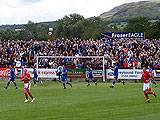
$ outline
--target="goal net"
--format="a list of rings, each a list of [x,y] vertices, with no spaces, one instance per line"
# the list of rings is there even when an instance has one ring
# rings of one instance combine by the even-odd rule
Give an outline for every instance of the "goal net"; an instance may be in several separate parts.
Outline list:
[[[56,76],[56,72],[58,67],[64,65],[68,70],[68,75],[69,79],[73,79],[84,78],[87,76],[85,74],[87,66],[90,66],[93,70],[93,75],[95,79],[99,79],[104,82],[105,80],[105,67],[104,60],[105,62],[104,56],[37,56],[36,66],[38,71],[38,74],[39,78],[52,78],[50,79],[58,78],[58,76]]]

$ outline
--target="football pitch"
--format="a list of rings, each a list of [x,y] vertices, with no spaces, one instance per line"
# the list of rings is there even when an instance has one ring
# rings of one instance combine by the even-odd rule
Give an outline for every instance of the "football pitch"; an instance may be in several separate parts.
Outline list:
[[[11,82],[11,85],[7,91],[3,88],[6,83],[1,81],[0,84],[0,120],[160,120],[160,105],[159,88],[154,88],[154,91],[156,91],[158,96],[157,99],[150,95],[151,103],[146,103],[143,94],[142,87],[142,83],[129,83],[124,86],[121,84],[117,84],[115,88],[109,88],[110,84],[106,83],[99,83],[97,87],[93,84],[87,88],[87,84],[83,82],[73,83],[73,88],[68,87],[67,89],[63,89],[62,84],[58,82],[48,81],[44,82],[44,83],[37,86],[32,86],[31,90],[36,99],[35,103],[24,103],[23,89],[23,84],[20,82],[18,82],[19,88],[16,92]]]

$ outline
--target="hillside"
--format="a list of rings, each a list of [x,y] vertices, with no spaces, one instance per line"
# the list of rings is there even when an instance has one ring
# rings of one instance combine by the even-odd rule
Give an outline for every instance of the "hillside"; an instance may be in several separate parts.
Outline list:
[[[125,25],[127,21],[130,18],[136,17],[140,16],[149,18],[151,20],[156,20],[160,19],[160,0],[153,0],[151,1],[144,1],[128,3],[118,6],[107,12],[100,14],[102,15],[98,16],[104,20],[111,21],[111,23],[115,23],[124,22]],[[25,25],[26,24],[21,24],[17,25],[2,25],[0,26],[0,30],[11,29],[23,29]],[[39,25],[44,24],[48,26],[53,27],[56,23],[56,21],[51,21],[49,22],[44,22],[36,23]]]
[[[101,18],[105,20],[109,20],[113,22],[125,22],[129,19],[128,18],[138,17],[139,16],[147,17],[151,20],[155,20],[160,19],[160,0],[156,0],[158,1],[144,1],[128,3],[118,6],[109,11],[104,13],[100,15],[100,19]]]

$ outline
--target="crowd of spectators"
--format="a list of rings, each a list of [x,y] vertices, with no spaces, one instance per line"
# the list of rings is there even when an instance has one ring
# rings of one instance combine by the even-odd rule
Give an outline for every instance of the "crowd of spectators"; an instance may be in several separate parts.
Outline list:
[[[160,68],[160,40],[151,40],[147,39],[143,40],[137,39],[105,39],[95,40],[91,39],[87,40],[79,39],[65,39],[61,38],[63,39],[57,39],[53,41],[34,41],[36,40],[25,41],[21,40],[17,41],[10,40],[4,41],[0,41],[0,65],[1,67],[5,67],[14,62],[15,62],[18,67],[23,66],[25,66],[30,67],[30,66],[35,64],[36,62],[36,56],[105,56],[105,66],[108,67],[113,65],[113,63],[118,62],[120,68],[140,68],[144,65],[148,66],[151,65],[151,66],[156,68]],[[74,66],[79,67],[77,68],[83,67],[89,64],[93,65],[95,68],[102,67],[102,60],[101,58],[91,59],[73,59],[69,58],[65,57],[67,58],[56,58],[52,59],[44,58],[39,60],[39,65],[42,67],[49,67],[56,68],[58,65],[63,64]]]

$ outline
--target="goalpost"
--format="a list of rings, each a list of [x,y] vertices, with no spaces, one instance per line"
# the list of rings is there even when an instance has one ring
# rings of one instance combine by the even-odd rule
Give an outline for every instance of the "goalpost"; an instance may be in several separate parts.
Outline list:
[[[40,59],[66,59],[64,58],[73,59],[100,59],[102,62],[102,70],[101,68],[102,72],[102,79],[104,83],[105,81],[105,57],[103,56],[36,56],[36,67],[38,72]],[[96,64],[95,62],[94,64]]]

